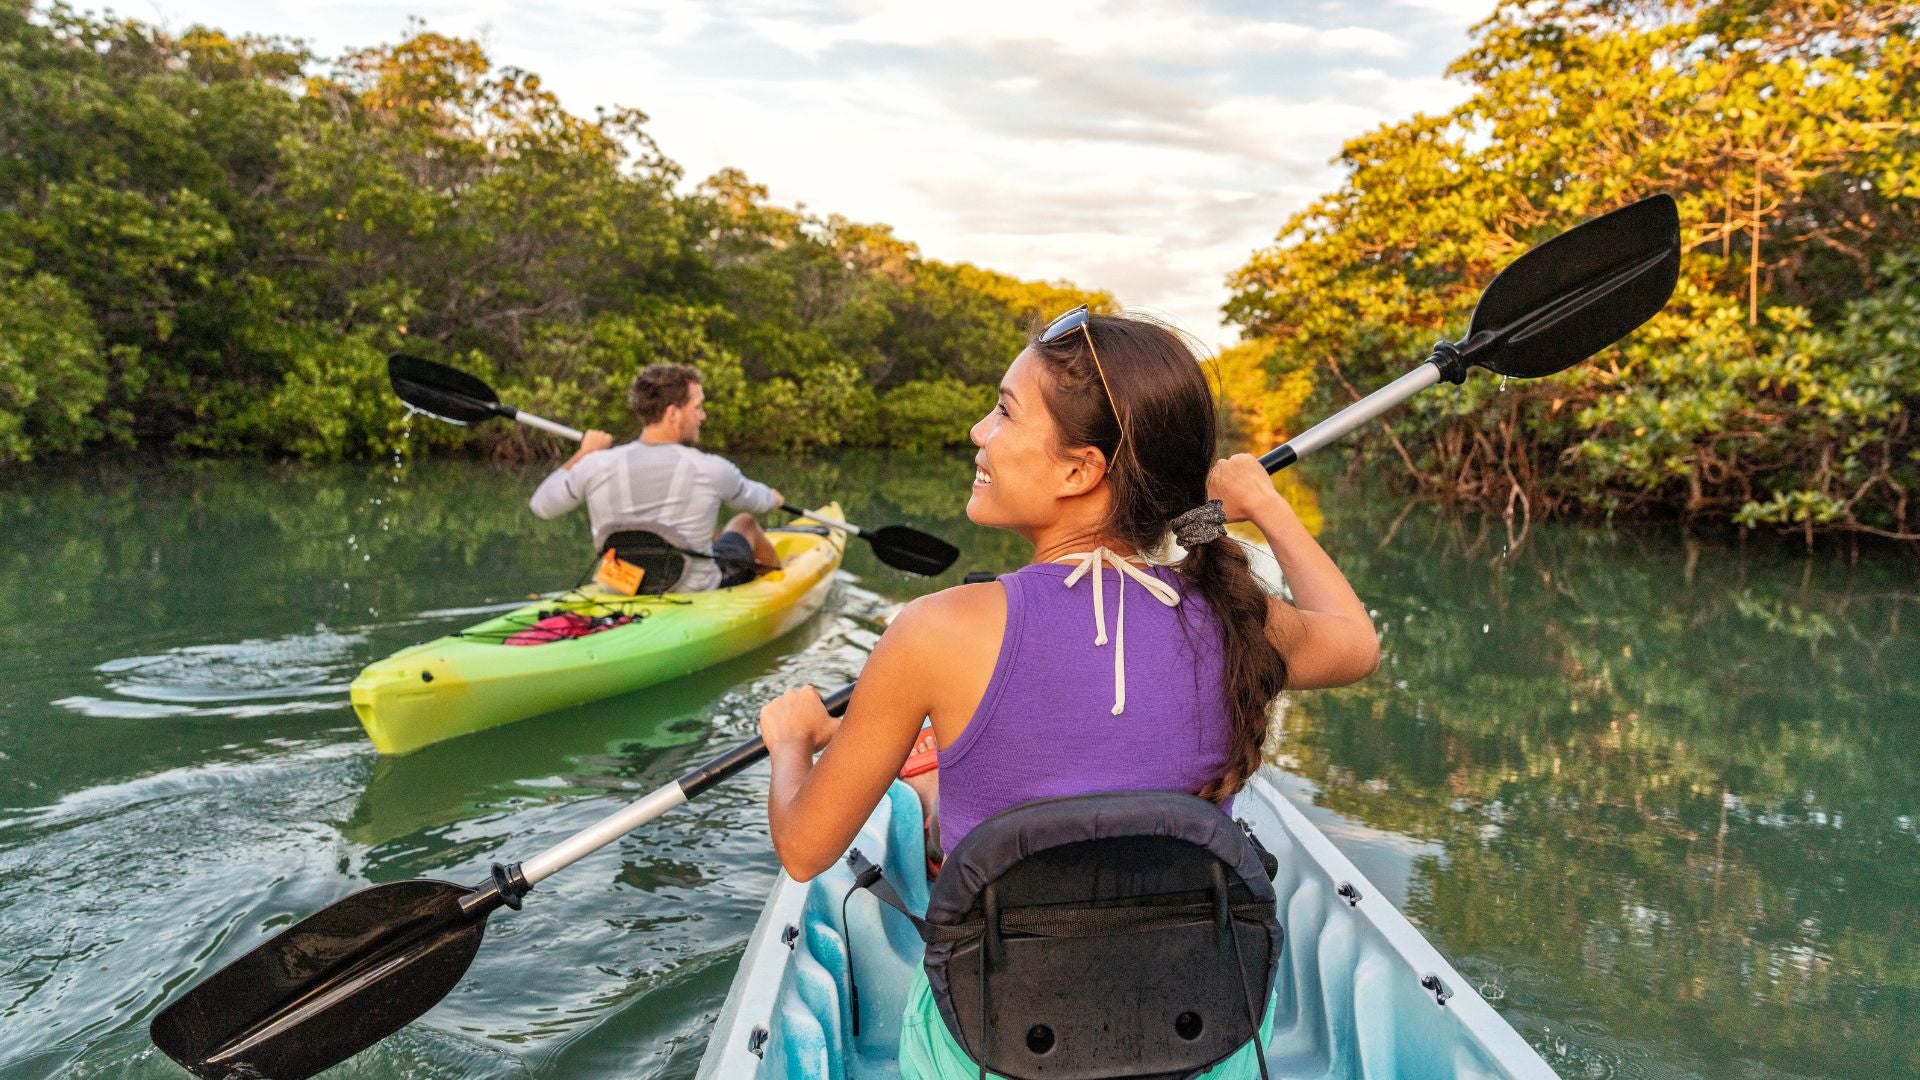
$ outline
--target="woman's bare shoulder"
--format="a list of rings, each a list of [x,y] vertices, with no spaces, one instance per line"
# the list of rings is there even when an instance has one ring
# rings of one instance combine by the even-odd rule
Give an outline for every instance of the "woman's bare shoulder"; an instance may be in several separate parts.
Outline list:
[[[1007,607],[1005,589],[997,582],[957,586],[919,598],[903,607],[876,648],[868,669],[878,669],[889,686],[904,677],[913,689],[901,688],[932,717],[944,745],[952,743],[983,697],[1002,647]]]
[[[1004,625],[1006,611],[1005,588],[997,581],[960,585],[922,596],[906,604],[891,621],[887,634],[909,640],[935,642],[962,638]]]

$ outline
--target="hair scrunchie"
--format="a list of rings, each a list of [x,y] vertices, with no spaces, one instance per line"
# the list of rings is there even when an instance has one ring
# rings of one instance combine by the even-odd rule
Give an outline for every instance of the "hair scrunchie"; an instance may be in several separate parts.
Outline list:
[[[1213,499],[1172,519],[1170,526],[1177,541],[1186,549],[1209,543],[1225,535],[1226,518],[1221,500]]]

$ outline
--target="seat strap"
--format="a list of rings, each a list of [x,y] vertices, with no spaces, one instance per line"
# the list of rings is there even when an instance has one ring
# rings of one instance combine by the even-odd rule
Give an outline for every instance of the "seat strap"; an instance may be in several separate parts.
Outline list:
[[[1016,910],[1000,913],[998,924],[1003,932],[1051,938],[1102,937],[1155,931],[1212,922],[1216,915],[1216,906],[1205,899],[1184,904],[1148,905],[1083,908]],[[879,868],[855,849],[850,850],[845,860],[856,877],[847,894],[864,889],[909,920],[925,944],[959,943],[982,936],[988,920],[973,919],[951,924],[933,924],[912,912]],[[1227,909],[1233,921],[1263,921],[1271,906],[1255,900],[1233,904]]]
[[[1238,920],[1229,913],[1228,888],[1222,868],[1216,862],[1211,868],[1215,889],[1216,918],[1222,929],[1222,945],[1229,954],[1239,975],[1247,1017],[1251,1027],[1251,1037],[1261,1080],[1270,1080],[1265,1051],[1260,1035],[1262,1015],[1249,982],[1245,961],[1241,953]]]

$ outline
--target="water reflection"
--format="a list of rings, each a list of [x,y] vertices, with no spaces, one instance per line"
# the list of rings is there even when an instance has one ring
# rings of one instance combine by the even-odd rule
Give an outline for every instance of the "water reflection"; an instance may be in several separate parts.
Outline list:
[[[1920,1067],[1914,1041],[1897,1033],[1920,1016],[1920,847],[1911,824],[1920,783],[1920,636],[1902,626],[1920,614],[1904,556],[1852,565],[1759,546],[1744,549],[1652,534],[1537,523],[1520,551],[1503,553],[1504,529],[1417,511],[1402,520],[1391,543],[1373,542],[1378,521],[1360,499],[1344,499],[1329,541],[1385,628],[1385,665],[1375,680],[1344,692],[1303,695],[1288,713],[1281,752],[1320,788],[1318,802],[1373,827],[1429,842],[1436,850],[1413,858],[1407,910],[1466,973],[1498,984],[1504,1007],[1536,1045],[1563,1047],[1559,1062],[1575,1075],[1645,1072],[1617,1043],[1651,1050],[1665,1065],[1717,1075],[1760,1069],[1807,1075],[1913,1075]]]

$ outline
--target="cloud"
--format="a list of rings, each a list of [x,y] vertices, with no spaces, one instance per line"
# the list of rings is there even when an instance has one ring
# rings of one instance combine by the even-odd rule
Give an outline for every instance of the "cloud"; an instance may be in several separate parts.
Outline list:
[[[407,7],[439,32],[482,38],[497,63],[533,70],[576,112],[614,103],[642,108],[663,151],[685,166],[690,184],[724,167],[741,167],[780,201],[857,220],[886,222],[930,258],[971,262],[1022,277],[1072,280],[1165,313],[1211,343],[1231,336],[1218,320],[1226,276],[1271,239],[1285,218],[1341,181],[1333,160],[1344,142],[1384,123],[1453,107],[1468,91],[1443,77],[1445,65],[1468,46],[1464,28],[1490,12],[1494,0],[1360,0],[1338,4],[1251,4],[1233,0],[984,0],[961,6],[885,0],[626,0],[614,5],[558,0],[536,6],[505,0],[420,0]],[[399,38],[407,24],[397,8],[365,2],[305,6],[285,0],[166,0],[152,15],[177,29],[196,21],[234,31],[304,36],[323,54]]]
[[[1069,54],[1101,61],[1215,62],[1254,54],[1309,50],[1387,57],[1407,56],[1411,43],[1376,29],[1355,25],[1320,27],[1278,19],[1237,17],[1196,4],[1147,0],[1052,0],[1044,5],[1025,0],[975,0],[966,6],[822,0],[816,3],[732,3],[725,6],[727,20],[757,27],[765,37],[806,56],[820,57],[849,44],[918,48],[961,48],[981,53],[1038,41]]]

